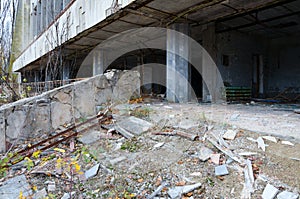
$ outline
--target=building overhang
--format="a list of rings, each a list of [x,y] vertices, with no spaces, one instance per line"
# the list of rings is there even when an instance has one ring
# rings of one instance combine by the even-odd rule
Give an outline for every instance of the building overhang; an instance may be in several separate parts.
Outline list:
[[[297,2],[296,0],[254,0],[250,1],[238,0],[134,0],[136,1],[124,0],[122,8],[109,16],[105,14],[112,2],[103,3],[102,7],[96,9],[93,7],[83,9],[82,6],[87,2],[82,0],[76,0],[52,25],[29,45],[16,60],[13,65],[13,71],[17,72],[39,68],[45,61],[49,52],[63,45],[63,50],[64,56],[70,59],[74,57],[84,58],[90,51],[100,43],[110,37],[127,30],[142,27],[168,27],[171,23],[182,22],[188,23],[194,26],[199,26],[214,22],[218,25],[217,32],[225,32],[233,30],[244,30],[257,32],[261,31],[261,34],[271,34],[275,37],[281,34],[289,34],[289,32],[299,32],[299,24],[292,24],[288,33],[282,33],[282,30],[275,34],[276,24],[274,24],[268,28],[264,27],[266,23],[271,23],[275,21],[286,19],[285,23],[281,22],[282,25],[287,24],[292,17],[298,17],[300,7],[298,2],[298,10],[293,10],[286,8],[284,11],[282,6],[286,7],[291,6]],[[78,9],[85,13],[79,13],[79,15],[84,15],[84,19],[78,15]],[[61,38],[55,39],[56,34],[61,35]],[[258,13],[264,14],[264,17],[258,17]],[[68,30],[63,30],[67,23]],[[263,11],[274,9],[266,13]],[[265,31],[269,28],[269,32]]]

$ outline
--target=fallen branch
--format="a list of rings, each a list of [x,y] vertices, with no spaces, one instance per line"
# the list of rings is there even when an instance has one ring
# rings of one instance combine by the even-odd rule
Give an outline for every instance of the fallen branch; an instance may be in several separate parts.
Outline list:
[[[157,135],[172,136],[178,136],[190,139],[190,140],[194,141],[200,138],[198,137],[200,136],[193,134],[188,133],[181,131],[173,131],[171,132],[155,132],[152,134]]]

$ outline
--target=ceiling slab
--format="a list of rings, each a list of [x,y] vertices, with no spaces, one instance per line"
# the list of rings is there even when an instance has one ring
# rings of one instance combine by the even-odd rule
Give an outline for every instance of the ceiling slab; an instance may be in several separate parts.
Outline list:
[[[137,28],[141,27],[142,26],[131,24],[133,23],[127,23],[123,21],[114,21],[116,22],[112,23],[109,25],[103,28],[102,29],[102,30],[107,31],[113,32],[117,32],[119,33],[130,29]]]
[[[181,12],[181,11],[200,3],[207,1],[205,0],[200,0],[202,1],[196,0],[175,0],[177,1],[171,0],[156,0],[147,5],[149,7],[156,8],[154,9],[162,10],[169,13],[175,14]]]

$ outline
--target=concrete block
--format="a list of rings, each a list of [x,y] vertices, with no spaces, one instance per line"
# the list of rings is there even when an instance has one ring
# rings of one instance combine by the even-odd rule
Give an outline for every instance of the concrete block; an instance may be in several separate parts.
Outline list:
[[[22,192],[24,197],[28,197],[32,194],[31,187],[28,183],[26,179],[25,175],[21,175],[10,179],[4,182],[2,186],[0,186],[0,198],[10,199],[14,199],[19,198],[19,195],[22,190]]]
[[[279,191],[278,189],[273,186],[269,184],[267,184],[263,192],[262,197],[264,199],[274,199],[277,194]]]
[[[65,104],[63,104],[59,102],[52,102],[51,105],[51,117],[52,125],[53,129],[57,129],[60,125],[64,125],[63,124],[72,122],[73,117],[72,114],[72,109],[71,105]]]
[[[226,165],[221,165],[216,167],[215,168],[215,175],[218,176],[228,175],[229,173]]]
[[[17,110],[15,111],[12,109],[10,109],[6,111],[7,122],[6,133],[7,138],[8,138],[11,140],[17,139],[21,135],[24,128],[27,114],[26,111],[21,110]]]
[[[134,135],[139,135],[147,131],[154,126],[153,125],[153,124],[141,119],[137,118],[133,116],[130,117],[125,119],[118,123],[118,127],[119,126],[122,128],[127,130],[131,133],[136,134]]]
[[[74,84],[74,96],[73,103],[75,115],[76,118],[92,116],[95,115],[95,97],[94,86],[93,82],[79,82]]]

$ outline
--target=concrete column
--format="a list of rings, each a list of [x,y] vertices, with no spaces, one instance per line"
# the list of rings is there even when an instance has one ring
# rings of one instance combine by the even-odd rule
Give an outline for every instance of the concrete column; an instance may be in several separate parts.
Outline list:
[[[42,32],[45,28],[46,22],[46,6],[47,0],[41,0],[41,12],[40,19],[41,23],[40,25],[40,29]]]
[[[167,100],[174,102],[188,102],[190,99],[190,94],[191,92],[189,88],[190,76],[190,69],[189,62],[182,57],[177,55],[184,55],[187,57],[189,56],[190,52],[188,40],[171,31],[167,31],[167,61],[166,59],[167,66],[166,74],[167,74],[166,82],[167,88]],[[189,25],[185,23],[181,24],[173,24],[170,28],[179,32],[189,35],[190,31]]]
[[[219,100],[217,99],[212,99],[213,94],[209,92],[207,85],[208,83],[211,88],[217,88],[216,76],[216,72],[210,64],[212,64],[209,57],[205,56],[203,56],[202,63],[202,76],[206,78],[206,82],[203,81],[203,88],[202,92],[203,94],[203,98],[202,98],[204,102],[209,102]],[[209,54],[215,63],[216,63],[217,55],[216,45],[216,41],[215,24],[209,24],[205,30],[203,30],[203,46],[204,48]],[[216,89],[212,92],[220,92],[220,91]]]
[[[36,20],[36,32],[35,36],[39,35],[41,32],[41,4],[39,1],[37,4]]]
[[[97,50],[99,51],[95,51],[93,57],[93,76],[97,75],[102,74],[104,73],[105,61],[105,54],[103,50]]]

